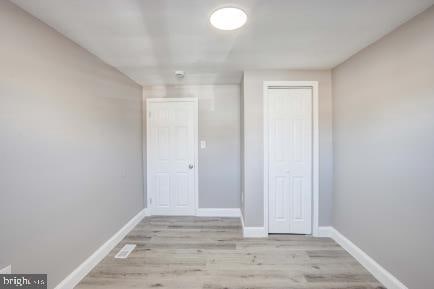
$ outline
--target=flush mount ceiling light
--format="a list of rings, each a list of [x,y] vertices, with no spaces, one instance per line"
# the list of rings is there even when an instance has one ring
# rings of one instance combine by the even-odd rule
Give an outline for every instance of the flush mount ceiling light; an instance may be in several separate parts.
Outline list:
[[[242,10],[237,8],[229,7],[219,9],[212,13],[210,17],[210,23],[216,28],[222,30],[233,30],[237,29],[241,27],[246,23],[247,19],[247,14]]]

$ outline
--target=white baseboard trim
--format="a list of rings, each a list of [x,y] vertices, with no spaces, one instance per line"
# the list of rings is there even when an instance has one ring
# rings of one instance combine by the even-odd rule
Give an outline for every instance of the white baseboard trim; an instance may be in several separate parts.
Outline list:
[[[388,289],[409,289],[405,285],[373,259],[368,255],[366,253],[333,227],[319,227],[319,234],[323,237],[329,237],[333,239],[349,253],[366,269],[380,282]]]
[[[241,213],[240,208],[198,208],[196,214],[197,216],[206,217],[237,217],[237,218],[241,216]]]
[[[244,219],[242,215],[240,217],[242,225],[243,233],[243,237],[246,238],[263,238],[268,237],[268,233],[266,232],[265,227],[246,227],[244,223]]]
[[[317,235],[314,237],[327,237],[332,238],[332,230],[334,230],[334,228],[330,226],[323,226],[318,228]]]
[[[0,270],[0,274],[10,274],[12,273],[12,269],[11,265],[9,265],[5,267],[1,269]]]
[[[143,209],[144,213],[145,218],[147,216],[151,216],[151,213],[149,208],[145,208]]]
[[[110,253],[110,252],[131,230],[145,217],[146,213],[146,209],[142,209],[136,216],[134,216],[131,220],[100,247],[89,257],[80,265],[69,275],[54,288],[56,289],[72,289],[106,256]]]

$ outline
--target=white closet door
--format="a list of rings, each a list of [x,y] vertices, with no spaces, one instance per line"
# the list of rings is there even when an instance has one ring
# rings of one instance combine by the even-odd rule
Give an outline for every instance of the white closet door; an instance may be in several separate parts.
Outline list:
[[[166,102],[152,102],[148,103],[148,128],[150,132],[148,161],[150,165],[149,180],[149,186],[150,206],[152,214],[169,215],[195,215],[195,209],[195,160],[195,122],[196,104],[193,102],[182,101],[178,102],[172,101]]]
[[[269,233],[286,233],[311,234],[312,190],[312,88],[269,88],[268,93],[268,121],[269,127],[268,131],[269,181]]]

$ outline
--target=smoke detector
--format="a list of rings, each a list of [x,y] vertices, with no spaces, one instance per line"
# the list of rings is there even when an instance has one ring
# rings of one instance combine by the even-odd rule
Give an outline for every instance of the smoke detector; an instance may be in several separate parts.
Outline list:
[[[175,71],[175,75],[178,80],[180,80],[184,79],[185,75],[185,72],[180,70],[176,70],[178,71]]]

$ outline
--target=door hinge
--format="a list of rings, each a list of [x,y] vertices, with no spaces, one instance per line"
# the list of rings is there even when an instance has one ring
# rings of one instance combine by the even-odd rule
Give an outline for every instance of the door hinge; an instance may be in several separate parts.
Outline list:
[[[151,118],[151,112],[149,110],[148,114],[148,118]]]
[[[151,197],[149,201],[150,205],[152,205],[152,199]]]

